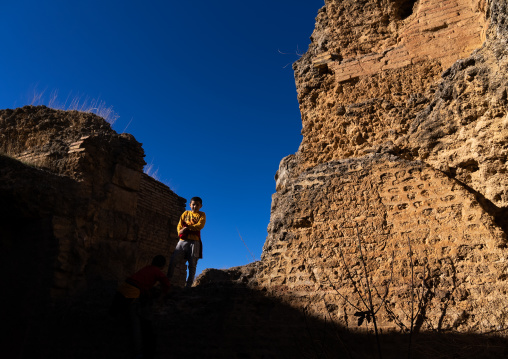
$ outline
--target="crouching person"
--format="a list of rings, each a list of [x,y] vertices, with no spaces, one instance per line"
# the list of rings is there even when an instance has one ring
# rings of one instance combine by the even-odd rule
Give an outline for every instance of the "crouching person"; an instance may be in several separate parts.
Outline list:
[[[153,257],[152,264],[143,268],[125,280],[118,288],[109,313],[116,318],[125,322],[129,328],[134,351],[134,358],[153,358],[155,354],[156,344],[156,337],[153,329],[152,320],[152,307],[154,299],[154,293],[153,289],[156,283],[159,282],[162,290],[162,294],[166,294],[170,287],[169,279],[162,271],[167,259],[161,255]]]

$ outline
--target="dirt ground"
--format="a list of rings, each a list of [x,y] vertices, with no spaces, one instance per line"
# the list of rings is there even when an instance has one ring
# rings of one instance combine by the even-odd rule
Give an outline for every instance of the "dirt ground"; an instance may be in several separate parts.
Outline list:
[[[156,358],[379,358],[374,336],[339,328],[329,321],[311,317],[303,311],[296,310],[268,296],[263,292],[256,292],[237,284],[227,283],[214,283],[183,290],[175,290],[166,301],[155,306],[153,322],[157,335]],[[35,359],[39,358],[68,359],[133,358],[127,329],[108,315],[108,309],[115,291],[113,283],[102,283],[95,288],[71,302],[53,304],[51,308],[41,308],[29,317],[15,311],[8,316],[12,323],[4,322],[7,335],[2,335],[4,358]],[[409,336],[405,334],[382,335],[380,339],[383,358],[508,358],[508,341],[502,337],[493,335],[438,333],[419,333],[413,337],[410,356],[408,356]],[[17,321],[12,319],[20,314]]]

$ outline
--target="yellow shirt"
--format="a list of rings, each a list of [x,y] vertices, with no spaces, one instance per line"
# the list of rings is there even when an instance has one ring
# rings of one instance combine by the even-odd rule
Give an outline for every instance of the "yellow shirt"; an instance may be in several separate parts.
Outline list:
[[[177,226],[177,233],[179,233],[181,229],[185,227],[192,231],[199,231],[203,229],[205,225],[206,220],[206,216],[204,212],[199,211],[195,213],[191,211],[185,211],[181,216],[179,222]],[[186,232],[186,238],[180,238],[180,240],[186,239],[189,240],[198,240],[201,238],[198,234]]]

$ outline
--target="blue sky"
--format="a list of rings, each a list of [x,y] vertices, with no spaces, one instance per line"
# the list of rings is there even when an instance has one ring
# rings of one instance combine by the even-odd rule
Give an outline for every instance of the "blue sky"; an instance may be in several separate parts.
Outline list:
[[[57,103],[63,106],[68,98],[91,99],[102,101],[120,116],[113,127],[117,132],[131,132],[143,146],[147,161],[157,173],[157,177],[184,198],[202,196],[208,223],[203,231],[204,257],[198,264],[198,273],[206,268],[227,268],[253,262],[252,256],[240,239],[238,231],[255,258],[260,259],[270,215],[271,196],[275,191],[274,175],[282,158],[296,152],[301,141],[301,123],[291,63],[307,50],[318,10],[324,5],[324,0],[261,0],[249,2],[227,0],[161,1],[122,1],[18,0],[1,2],[0,42],[2,49],[0,60],[0,108],[14,108],[32,103],[35,93],[43,95],[38,103],[47,104],[53,92],[58,92]]]

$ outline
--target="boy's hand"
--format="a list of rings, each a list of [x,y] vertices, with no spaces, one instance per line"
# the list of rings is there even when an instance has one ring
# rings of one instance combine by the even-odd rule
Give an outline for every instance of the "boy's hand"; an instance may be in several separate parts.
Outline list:
[[[189,229],[185,227],[183,228],[179,231],[179,234],[183,234],[184,232],[188,230]]]

